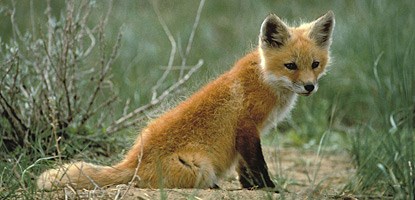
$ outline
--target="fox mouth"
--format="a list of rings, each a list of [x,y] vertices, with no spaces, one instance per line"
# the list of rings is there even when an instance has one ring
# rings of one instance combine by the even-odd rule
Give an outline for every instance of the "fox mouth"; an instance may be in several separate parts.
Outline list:
[[[313,93],[311,92],[307,92],[303,93],[297,93],[303,96],[309,96]]]

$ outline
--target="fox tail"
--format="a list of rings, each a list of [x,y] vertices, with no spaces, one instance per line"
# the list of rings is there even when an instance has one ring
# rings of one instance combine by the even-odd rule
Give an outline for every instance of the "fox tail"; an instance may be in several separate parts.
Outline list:
[[[70,186],[76,189],[84,188],[87,189],[93,189],[97,187],[102,187],[116,184],[120,184],[127,183],[132,180],[136,169],[132,169],[119,167],[99,166],[88,163],[82,162],[77,162],[75,163],[67,164],[60,167],[56,169],[51,169],[46,171],[40,175],[37,181],[38,189],[43,190],[51,190],[55,188],[60,188],[66,186]]]

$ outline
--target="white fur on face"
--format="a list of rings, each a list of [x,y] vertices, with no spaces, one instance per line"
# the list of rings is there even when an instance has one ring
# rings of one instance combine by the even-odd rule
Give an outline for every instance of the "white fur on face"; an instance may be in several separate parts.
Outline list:
[[[287,89],[297,94],[304,95],[309,95],[315,93],[318,89],[318,85],[316,82],[314,85],[314,89],[310,94],[309,92],[305,90],[304,86],[305,84],[304,83],[296,82],[291,81],[290,79],[284,76],[278,77],[272,73],[266,72],[264,72],[264,81],[276,90],[285,89]]]

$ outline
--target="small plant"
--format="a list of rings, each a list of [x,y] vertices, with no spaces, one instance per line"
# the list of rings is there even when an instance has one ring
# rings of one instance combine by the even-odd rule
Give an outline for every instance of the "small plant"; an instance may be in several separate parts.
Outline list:
[[[99,22],[91,26],[90,17],[95,5],[93,1],[66,1],[64,12],[58,19],[52,13],[51,1],[47,1],[44,15],[45,22],[39,19],[42,26],[36,27],[33,20],[31,31],[21,31],[20,26],[16,18],[16,1],[11,1],[11,7],[2,7],[3,14],[10,16],[11,30],[11,36],[9,41],[0,40],[0,56],[2,61],[0,65],[0,129],[2,136],[0,142],[0,159],[6,161],[0,163],[1,174],[0,187],[1,198],[12,197],[8,195],[30,195],[36,190],[31,179],[37,176],[33,173],[34,165],[45,164],[45,160],[52,159],[70,158],[86,146],[94,146],[105,151],[97,151],[96,154],[106,154],[112,148],[110,143],[104,144],[99,142],[109,137],[97,137],[93,133],[97,130],[103,130],[103,122],[112,114],[97,112],[101,110],[111,111],[111,107],[116,99],[116,93],[113,89],[111,79],[111,68],[118,54],[122,35],[120,30],[116,41],[110,45],[105,35],[105,30],[108,18],[111,12],[111,3]],[[65,154],[60,153],[65,150]]]
[[[0,68],[1,72],[0,83],[0,122],[2,129],[2,142],[7,150],[13,150],[18,147],[26,148],[31,147],[33,142],[38,138],[42,138],[43,149],[49,154],[54,151],[59,151],[59,139],[68,138],[72,132],[88,135],[91,125],[96,131],[103,127],[101,122],[108,116],[96,111],[109,108],[116,99],[116,94],[112,88],[110,77],[112,65],[117,56],[120,47],[121,31],[114,45],[107,44],[104,32],[111,7],[98,24],[92,27],[88,25],[90,13],[94,6],[93,2],[85,1],[78,3],[71,1],[66,2],[65,14],[57,20],[51,13],[50,1],[48,1],[46,11],[47,22],[45,26],[38,29],[46,31],[36,36],[37,31],[21,33],[15,19],[15,8],[9,10],[13,31],[13,36],[9,43],[2,41],[0,55],[3,61]],[[93,119],[95,123],[90,123]]]

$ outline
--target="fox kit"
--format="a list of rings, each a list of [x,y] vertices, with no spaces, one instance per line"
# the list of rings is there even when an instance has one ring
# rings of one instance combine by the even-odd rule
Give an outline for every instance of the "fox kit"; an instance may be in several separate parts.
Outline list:
[[[40,189],[48,190],[69,185],[75,188],[90,188],[134,182],[137,187],[148,188],[215,188],[218,180],[235,164],[242,188],[276,188],[268,172],[261,147],[260,133],[266,130],[270,125],[283,119],[294,106],[298,95],[307,96],[317,91],[319,78],[325,73],[329,60],[329,51],[334,23],[334,14],[330,11],[313,22],[296,27],[289,27],[276,15],[270,14],[261,25],[258,48],[237,61],[233,68],[216,79],[173,109],[148,124],[137,138],[134,145],[121,162],[113,166],[99,166],[82,162],[67,164],[58,168],[45,171],[38,179],[37,184]]]

